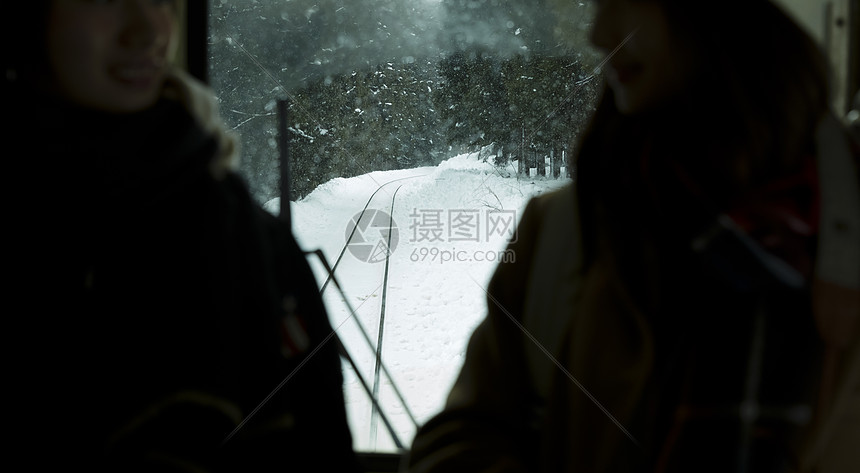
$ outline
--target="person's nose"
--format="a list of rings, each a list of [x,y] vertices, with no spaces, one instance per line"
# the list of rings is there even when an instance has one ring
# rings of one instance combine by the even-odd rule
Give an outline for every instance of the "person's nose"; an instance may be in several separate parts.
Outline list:
[[[148,0],[125,0],[123,9],[124,21],[121,37],[122,44],[131,49],[146,49],[163,45],[169,41],[169,26],[163,14],[159,9],[164,8],[156,2]]]

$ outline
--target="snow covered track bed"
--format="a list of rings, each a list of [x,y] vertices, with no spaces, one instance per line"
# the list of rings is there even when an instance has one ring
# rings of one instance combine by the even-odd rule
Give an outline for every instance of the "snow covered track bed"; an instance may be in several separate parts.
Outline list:
[[[420,424],[440,409],[462,363],[469,335],[485,314],[484,289],[498,261],[517,257],[504,251],[529,197],[566,185],[569,179],[518,178],[512,169],[500,169],[472,154],[456,156],[434,167],[371,173],[353,178],[336,178],[320,186],[303,199],[290,205],[297,242],[306,250],[321,249],[333,267],[365,206],[367,210],[334,272],[349,300],[347,305],[332,284],[322,292],[332,323],[367,382],[374,378],[376,352],[368,346],[361,324],[375,343],[381,314],[388,225],[393,221],[385,309],[382,361]],[[376,435],[371,439],[371,403],[351,367],[344,365],[347,408],[356,449],[391,451],[396,447],[381,423]],[[403,442],[410,444],[416,428],[385,375],[381,376],[380,404]],[[327,279],[327,271],[314,256],[309,259],[321,287]],[[276,213],[279,205],[277,200],[268,203],[266,208]],[[393,210],[390,204],[397,189]]]

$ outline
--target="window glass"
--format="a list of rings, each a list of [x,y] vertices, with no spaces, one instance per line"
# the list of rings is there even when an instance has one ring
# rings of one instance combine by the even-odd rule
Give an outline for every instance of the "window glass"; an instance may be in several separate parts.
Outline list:
[[[599,82],[598,55],[586,44],[592,4],[566,0],[210,0],[210,78],[227,125],[242,137],[241,171],[256,198],[275,214],[281,205],[280,162],[289,163],[289,205],[294,231],[302,248],[321,251],[309,257],[321,287],[332,324],[345,347],[344,370],[348,414],[357,450],[393,451],[409,445],[417,427],[440,409],[463,361],[470,333],[485,316],[485,288],[496,264],[517,258],[505,249],[528,198],[566,185],[575,174],[566,162],[595,105]],[[336,271],[330,280],[323,260]],[[370,402],[370,395],[379,400],[379,410]],[[282,118],[285,135],[278,135]]]

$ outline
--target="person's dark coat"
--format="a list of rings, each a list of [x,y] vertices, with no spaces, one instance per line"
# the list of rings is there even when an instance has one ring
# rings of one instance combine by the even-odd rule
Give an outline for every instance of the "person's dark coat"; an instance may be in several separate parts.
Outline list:
[[[7,216],[6,232],[14,237],[7,249],[15,306],[10,318],[11,376],[5,384],[16,400],[13,435],[22,441],[25,469],[48,471],[48,466],[114,471],[357,471],[345,414],[340,358],[313,273],[287,225],[258,206],[233,168],[234,140],[220,128],[211,94],[191,79],[178,73],[169,79],[163,98],[149,110],[131,115],[107,115],[34,95],[14,96],[8,113],[16,119],[11,136],[14,173],[6,177],[17,190],[15,209]]]

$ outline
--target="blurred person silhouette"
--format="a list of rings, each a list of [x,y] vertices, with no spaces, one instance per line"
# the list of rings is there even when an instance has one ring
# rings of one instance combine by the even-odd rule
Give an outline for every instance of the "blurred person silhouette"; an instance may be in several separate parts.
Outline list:
[[[573,184],[530,200],[509,246],[517,261],[499,263],[487,289],[487,315],[471,336],[463,366],[443,409],[418,430],[408,460],[410,472],[819,472],[860,471],[860,322],[860,203],[858,155],[850,149],[848,133],[829,109],[827,62],[813,41],[777,6],[766,0],[731,1],[708,5],[682,0],[602,0],[598,2],[590,41],[605,54],[605,88],[588,128],[575,148]]]
[[[179,2],[146,0],[53,0],[4,3],[4,112],[6,119],[7,192],[6,235],[7,290],[12,299],[6,314],[6,428],[13,440],[6,448],[9,465],[33,471],[65,470],[158,472],[358,471],[345,413],[340,360],[316,281],[286,222],[261,210],[235,171],[237,143],[217,116],[217,102],[210,89],[175,66]]]
[[[860,90],[858,90],[853,97],[852,106],[846,117],[846,124],[851,132],[856,146],[860,147]]]

